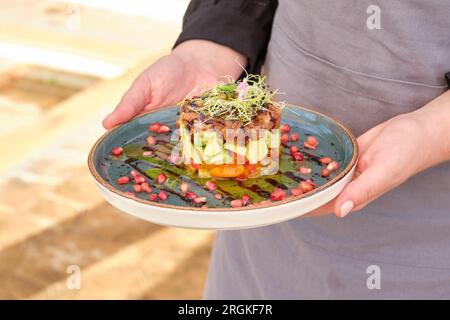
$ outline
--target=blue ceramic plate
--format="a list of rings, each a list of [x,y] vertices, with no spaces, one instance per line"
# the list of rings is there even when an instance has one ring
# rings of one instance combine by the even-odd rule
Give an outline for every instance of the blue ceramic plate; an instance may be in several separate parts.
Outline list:
[[[300,139],[283,148],[279,174],[240,181],[232,180],[213,180],[219,187],[214,191],[208,191],[204,184],[212,179],[202,179],[195,175],[190,175],[183,166],[170,163],[167,158],[176,142],[170,142],[170,134],[156,134],[157,144],[149,147],[146,142],[149,124],[157,122],[164,123],[174,130],[178,114],[178,107],[165,108],[148,113],[109,131],[98,140],[89,154],[88,165],[98,187],[105,199],[121,210],[149,221],[165,225],[194,228],[233,229],[256,227],[284,221],[304,214],[320,206],[334,198],[351,179],[355,168],[358,152],[356,141],[348,129],[327,116],[299,107],[288,105],[283,111],[282,122],[291,125],[291,133],[298,132]],[[133,168],[145,177],[154,194],[164,191],[168,196],[166,200],[149,201],[149,194],[142,192],[136,193],[133,189],[133,183],[119,185],[116,179],[129,174]],[[321,173],[326,166],[318,160],[323,157],[330,157],[339,163],[339,169],[334,171],[327,177],[323,177]],[[193,203],[180,188],[181,182],[186,182],[196,195],[207,199],[207,205]],[[290,194],[289,190],[298,186],[300,181],[313,181],[314,190],[295,196]],[[276,188],[285,189],[287,195],[283,200],[267,202],[271,192]],[[238,208],[232,208],[229,203],[235,199],[240,199],[244,194],[250,196],[250,205]],[[296,145],[305,157],[303,161],[293,161],[288,147],[292,145]],[[319,144],[316,149],[308,149],[303,147],[306,138],[311,135],[317,137]],[[124,151],[122,156],[112,156],[111,149],[121,145]],[[158,184],[155,180],[160,173],[164,173],[168,179],[162,184]],[[299,173],[299,167],[311,168],[311,173]],[[152,151],[152,157],[143,157],[144,151]],[[222,199],[217,199],[219,193]]]

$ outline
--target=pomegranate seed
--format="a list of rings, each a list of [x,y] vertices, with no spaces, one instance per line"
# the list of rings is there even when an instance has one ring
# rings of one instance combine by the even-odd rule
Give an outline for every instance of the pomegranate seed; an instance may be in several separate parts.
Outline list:
[[[311,149],[315,149],[319,143],[317,139],[313,136],[309,136],[304,144],[305,147]]]
[[[146,182],[145,182],[141,184],[142,190],[146,193],[151,193],[152,191],[152,190],[148,183]]]
[[[165,125],[161,125],[157,131],[157,133],[161,134],[165,134],[169,132],[170,131],[170,127],[169,127]]]
[[[136,183],[133,187],[134,191],[138,193],[142,192],[143,189],[141,185],[137,184]]]
[[[295,153],[299,151],[298,147],[293,145],[293,146],[290,147],[290,149],[291,153]]]
[[[286,195],[284,190],[279,188],[277,188],[270,194],[271,200],[275,201],[279,201],[284,199],[285,195]]]
[[[205,185],[208,190],[213,191],[217,189],[217,187],[216,183],[215,183],[211,181],[207,181]]]
[[[124,176],[122,177],[121,177],[117,179],[117,183],[120,185],[127,184],[130,182],[130,178],[128,176]]]
[[[330,174],[330,170],[326,168],[321,171],[321,175],[324,177],[328,177]]]
[[[139,174],[139,172],[138,171],[133,169],[133,170],[130,171],[130,175],[134,178],[136,178]]]
[[[189,187],[189,186],[186,182],[182,182],[180,185],[180,190],[185,193],[188,191]]]
[[[280,127],[281,133],[287,133],[291,131],[291,129],[290,125],[286,124],[281,124]]]
[[[214,198],[218,200],[222,199],[222,195],[217,193],[217,194],[214,195]]]
[[[152,136],[148,136],[146,140],[148,145],[152,145],[156,144],[156,138]]]
[[[139,175],[135,177],[134,180],[136,184],[141,184],[146,182],[146,178],[144,176],[140,175]]]
[[[299,185],[299,187],[302,191],[306,193],[307,192],[312,191],[314,188],[311,184],[305,181],[301,181]]]
[[[316,137],[312,136],[308,136],[306,142],[310,145],[318,145],[318,141],[317,141]]]
[[[206,198],[207,197],[197,197],[193,199],[193,202],[197,204],[205,203],[207,201]]]
[[[114,147],[113,149],[112,147],[111,154],[115,156],[119,156],[123,154],[123,148],[121,147]]]
[[[152,194],[150,194],[149,197],[150,201],[156,201],[158,196],[158,194],[154,193]]]
[[[189,199],[193,200],[193,199],[197,198],[197,195],[193,192],[190,191],[186,193],[186,197]]]
[[[290,190],[292,195],[297,196],[303,194],[303,192],[302,188],[298,187],[297,187],[295,188],[294,188]]]
[[[302,154],[303,153],[297,152],[293,153],[292,156],[293,160],[298,161],[303,161],[304,158]]]
[[[289,142],[289,136],[286,132],[285,134],[282,134],[281,137],[281,142],[284,146],[285,145]]]
[[[298,141],[299,137],[298,133],[292,133],[290,137],[291,141],[295,142]]]
[[[166,181],[167,177],[165,174],[162,173],[158,175],[156,179],[156,180],[158,184],[162,184]]]
[[[153,155],[153,151],[144,151],[143,153],[143,157],[151,157]]]
[[[250,197],[247,195],[243,195],[242,198],[242,202],[244,206],[248,205],[250,201]]]
[[[324,164],[326,165],[330,163],[331,161],[332,163],[332,159],[329,157],[323,157],[318,160],[322,163],[320,164]]]
[[[160,123],[152,123],[154,124],[150,124],[148,130],[151,132],[157,133],[162,124]]]
[[[163,201],[167,200],[168,196],[168,194],[164,191],[160,191],[158,195],[158,198]]]
[[[317,185],[310,179],[307,179],[306,182],[307,183],[314,187]]]
[[[327,166],[327,169],[331,171],[336,171],[339,167],[339,163],[335,161],[330,162]]]
[[[243,201],[239,199],[235,199],[237,200],[232,200],[230,203],[231,207],[237,208],[238,207],[242,207],[243,205]]]
[[[299,172],[302,174],[310,174],[312,170],[311,168],[307,168],[307,167],[302,166],[299,168]]]

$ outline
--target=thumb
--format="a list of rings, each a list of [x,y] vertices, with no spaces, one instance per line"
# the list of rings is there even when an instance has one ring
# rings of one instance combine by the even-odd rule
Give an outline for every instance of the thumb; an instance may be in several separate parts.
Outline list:
[[[135,116],[139,114],[145,106],[149,104],[151,99],[151,90],[149,81],[145,74],[141,74],[133,83],[131,86],[123,96],[121,100],[112,113],[107,116],[103,121],[103,125],[105,129],[110,129],[116,125],[122,123],[127,122]]]
[[[336,199],[334,207],[335,214],[339,217],[344,217],[354,209],[358,210],[364,207],[368,203],[387,191],[391,188],[391,181],[387,178],[386,167],[383,163],[373,161],[370,163],[363,162],[358,164],[357,171],[362,172],[355,179],[346,186]]]

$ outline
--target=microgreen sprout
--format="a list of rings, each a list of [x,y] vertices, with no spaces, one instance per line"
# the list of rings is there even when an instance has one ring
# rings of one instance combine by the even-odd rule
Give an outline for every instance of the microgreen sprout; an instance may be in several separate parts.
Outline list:
[[[220,83],[198,96],[182,101],[191,111],[201,113],[209,118],[217,118],[223,120],[241,121],[244,126],[250,124],[253,118],[261,111],[267,110],[267,106],[270,104],[279,109],[283,109],[284,103],[277,102],[273,101],[273,97],[277,94],[277,91],[268,90],[268,86],[265,82],[265,78],[259,75],[247,74],[243,80]]]

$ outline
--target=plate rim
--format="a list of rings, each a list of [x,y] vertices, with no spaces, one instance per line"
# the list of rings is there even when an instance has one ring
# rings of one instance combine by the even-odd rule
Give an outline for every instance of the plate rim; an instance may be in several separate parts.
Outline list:
[[[306,198],[323,190],[333,185],[347,175],[356,164],[359,154],[359,147],[356,139],[349,129],[344,125],[332,117],[323,113],[300,106],[291,104],[286,104],[286,106],[300,109],[327,118],[338,125],[349,137],[353,148],[353,152],[352,157],[348,165],[335,177],[326,183],[304,194],[296,196],[291,196],[283,200],[255,206],[249,206],[234,208],[233,207],[227,208],[184,207],[158,202],[154,202],[132,196],[123,191],[117,189],[105,181],[97,171],[94,162],[94,155],[101,143],[110,135],[123,126],[127,125],[129,122],[119,124],[107,131],[99,137],[90,150],[87,161],[88,167],[91,174],[97,182],[110,191],[118,195],[137,202],[151,206],[177,210],[194,211],[199,214],[227,211],[227,212],[244,211],[252,211],[268,207],[273,207],[300,200]],[[165,107],[157,108],[141,114],[130,121],[134,121],[150,114],[162,111],[168,108],[177,106],[169,106]]]

